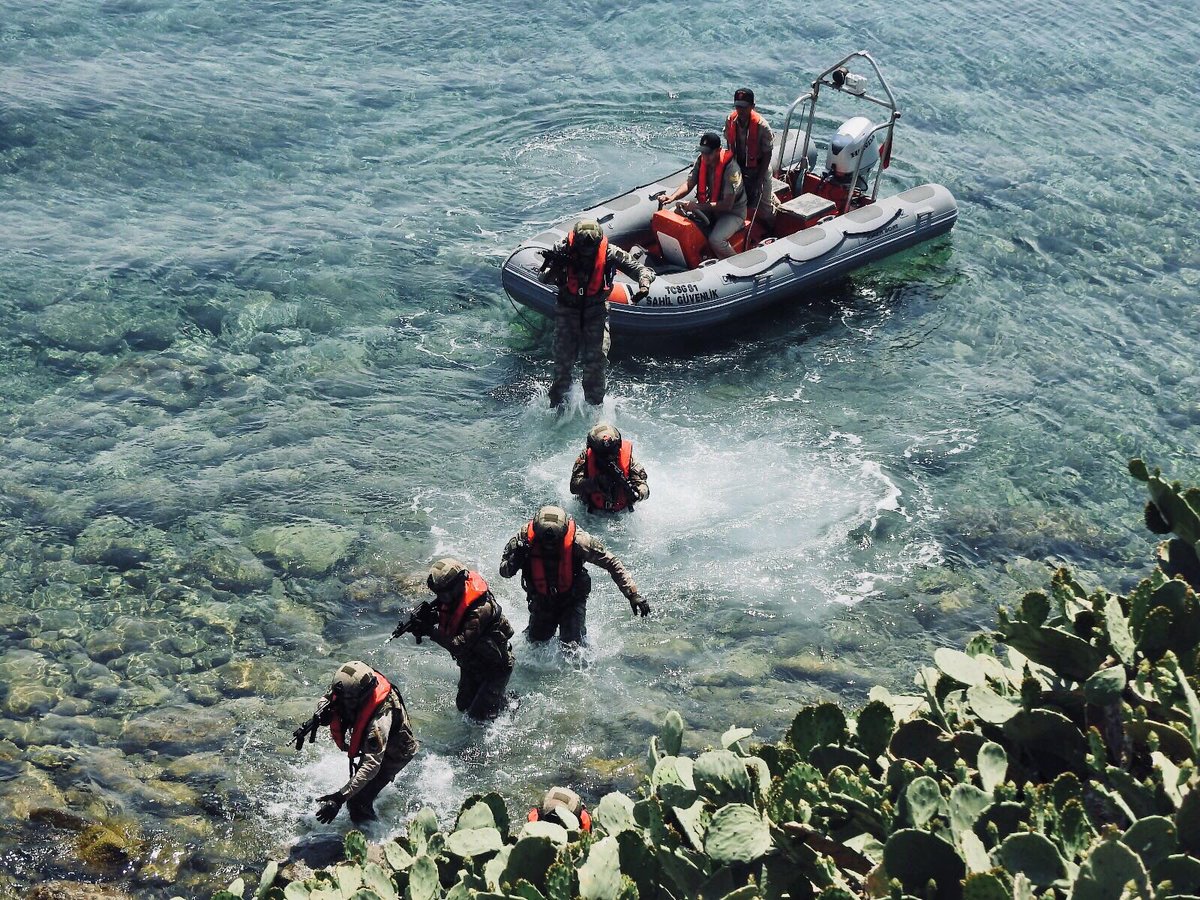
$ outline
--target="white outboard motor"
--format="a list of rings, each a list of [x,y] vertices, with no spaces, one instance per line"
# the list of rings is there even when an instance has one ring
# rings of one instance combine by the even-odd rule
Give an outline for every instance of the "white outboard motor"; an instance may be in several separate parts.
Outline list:
[[[867,174],[875,165],[880,157],[876,149],[876,134],[874,125],[867,117],[857,116],[844,122],[830,140],[825,163],[826,173],[839,183],[848,184],[858,166],[859,181],[856,189],[865,190]]]

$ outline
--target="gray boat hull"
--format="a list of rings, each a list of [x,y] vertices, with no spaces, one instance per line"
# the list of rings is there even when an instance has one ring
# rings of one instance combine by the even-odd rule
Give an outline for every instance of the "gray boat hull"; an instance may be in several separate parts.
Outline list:
[[[781,302],[803,302],[813,289],[841,278],[853,270],[949,232],[957,218],[957,203],[948,189],[938,184],[924,184],[729,258],[705,263],[694,269],[657,277],[646,300],[636,306],[622,301],[610,303],[610,328],[617,333],[672,334],[709,330]],[[577,219],[588,216],[600,222],[610,240],[624,245],[651,240],[650,220],[659,205],[651,196],[679,182],[685,170],[591,208],[524,243],[513,252],[502,267],[503,288],[516,301],[549,317],[555,313],[557,290],[537,280],[542,258],[539,251],[562,239]],[[616,299],[633,291],[615,291]],[[618,285],[630,280],[618,274]]]

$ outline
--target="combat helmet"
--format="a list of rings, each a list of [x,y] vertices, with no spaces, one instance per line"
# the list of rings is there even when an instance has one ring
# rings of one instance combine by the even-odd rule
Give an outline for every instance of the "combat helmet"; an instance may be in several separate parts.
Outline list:
[[[577,222],[572,229],[574,237],[573,247],[581,251],[591,252],[600,244],[603,237],[603,232],[600,225],[593,219],[582,219]]]
[[[554,545],[561,544],[567,533],[571,520],[565,510],[560,507],[551,505],[541,507],[533,520],[532,527],[535,539],[540,543],[546,545]]]
[[[427,581],[427,585],[432,592],[439,594],[444,593],[452,589],[468,575],[467,567],[455,558],[446,557],[438,560],[431,567]]]
[[[587,438],[587,447],[596,453],[606,456],[614,454],[619,450],[622,442],[622,435],[616,427],[606,423],[601,423],[592,428],[589,432]]]
[[[543,815],[550,815],[560,807],[564,807],[573,814],[578,815],[579,811],[582,806],[582,800],[577,793],[565,787],[555,786],[548,791],[543,800],[541,810]]]
[[[377,676],[372,667],[362,661],[352,660],[339,667],[334,676],[331,686],[331,694],[342,701],[347,707],[354,708],[367,696],[377,683]]]

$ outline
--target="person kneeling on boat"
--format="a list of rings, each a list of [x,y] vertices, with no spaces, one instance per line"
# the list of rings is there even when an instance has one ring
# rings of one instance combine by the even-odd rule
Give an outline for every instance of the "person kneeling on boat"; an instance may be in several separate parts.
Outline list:
[[[334,820],[343,805],[347,805],[352,822],[358,823],[376,819],[373,803],[378,795],[414,757],[420,746],[413,735],[404,703],[399,691],[380,673],[362,661],[351,661],[340,666],[334,675],[331,686],[310,721],[293,733],[298,751],[306,738],[312,743],[320,726],[327,726],[336,745],[348,754],[351,778],[339,791],[317,798],[320,805],[316,815],[320,823],[329,824]]]
[[[603,403],[606,387],[606,367],[609,338],[607,300],[614,287],[614,275],[616,268],[638,281],[638,289],[631,298],[633,303],[645,298],[655,276],[652,270],[638,263],[629,253],[609,243],[598,223],[591,220],[580,220],[564,240],[546,252],[547,265],[543,270],[549,278],[556,280],[559,288],[553,341],[554,375],[549,391],[550,406],[556,408],[561,406],[572,382],[572,368],[577,357],[581,356],[583,368],[582,381],[586,402],[596,405]]]
[[[426,636],[449,652],[460,669],[456,706],[460,711],[477,720],[494,719],[507,705],[506,689],[514,668],[514,658],[510,641],[514,632],[483,577],[454,558],[437,559],[429,571],[427,586],[435,595],[433,601],[421,604],[396,630],[400,633],[414,633],[418,644]]]
[[[696,189],[697,200],[678,203],[677,210],[684,214],[701,215],[712,225],[708,233],[709,246],[716,257],[722,259],[732,256],[735,252],[729,241],[744,225],[748,207],[743,176],[732,151],[721,149],[721,138],[716,132],[706,132],[700,139],[699,154],[686,182],[659,198],[660,205],[665,207]]]
[[[612,425],[601,423],[588,433],[585,450],[577,458],[574,464],[570,484],[571,493],[579,497],[587,506],[589,512],[631,510],[634,504],[649,497],[646,470],[633,458],[631,442],[622,438],[621,432]]]

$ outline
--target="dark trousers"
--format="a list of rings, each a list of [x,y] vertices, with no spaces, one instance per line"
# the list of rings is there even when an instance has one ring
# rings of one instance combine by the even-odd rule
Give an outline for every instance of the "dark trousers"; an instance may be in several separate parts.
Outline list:
[[[511,666],[505,669],[461,668],[456,703],[458,710],[475,719],[482,720],[495,718],[507,704],[506,689],[513,670]]]
[[[387,751],[379,773],[356,794],[347,801],[346,807],[352,822],[359,823],[376,819],[373,803],[381,791],[396,778],[399,773],[411,760],[417,752],[419,745],[405,723],[405,727],[401,729],[394,728],[389,737]]]
[[[584,644],[586,637],[586,594],[580,597],[571,597],[560,600],[552,600],[536,597],[529,600],[530,619],[526,631],[527,639],[534,642],[548,641],[558,631],[560,640],[564,643]]]

